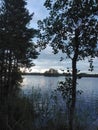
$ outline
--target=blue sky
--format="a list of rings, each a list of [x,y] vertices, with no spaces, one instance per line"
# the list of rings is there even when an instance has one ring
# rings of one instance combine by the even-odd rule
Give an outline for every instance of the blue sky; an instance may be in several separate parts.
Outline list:
[[[66,70],[68,68],[72,69],[71,68],[71,61],[67,59],[61,62],[60,59],[60,57],[65,57],[65,55],[61,53],[57,54],[58,55],[53,55],[51,47],[48,46],[45,50],[42,51],[38,58],[39,59],[37,59],[33,61],[35,64],[35,66],[31,68],[31,71],[34,72],[43,72],[48,69],[53,68],[58,69],[58,70],[62,69]],[[44,19],[48,14],[48,12],[44,6],[43,5],[45,1],[46,0],[27,0],[28,6],[27,4],[27,8],[28,8],[30,13],[34,12],[33,20],[31,21],[30,26],[34,28],[37,28],[37,21],[40,20]],[[78,62],[78,69],[82,70],[80,71],[83,72],[88,72],[89,63],[88,62],[88,58],[87,60]],[[95,65],[93,73],[98,73],[98,58],[95,58],[94,61],[94,67]]]

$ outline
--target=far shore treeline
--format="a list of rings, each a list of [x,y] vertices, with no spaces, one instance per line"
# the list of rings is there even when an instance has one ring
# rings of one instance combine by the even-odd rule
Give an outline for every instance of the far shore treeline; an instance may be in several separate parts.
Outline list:
[[[46,74],[44,73],[40,73],[36,72],[28,73],[25,72],[21,74],[24,75],[28,75],[41,76],[42,75],[43,76],[47,76],[51,77],[55,76],[53,77],[60,76],[71,76],[71,74],[65,73],[59,73],[54,75],[54,74],[49,75],[51,74],[44,75]],[[79,73],[81,74],[77,74],[78,78],[87,77],[98,77],[98,74],[93,74],[83,73]]]

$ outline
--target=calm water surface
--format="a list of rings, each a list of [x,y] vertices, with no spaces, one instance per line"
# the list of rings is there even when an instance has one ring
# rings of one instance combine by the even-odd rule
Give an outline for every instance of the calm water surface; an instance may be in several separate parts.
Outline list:
[[[25,92],[29,92],[30,93],[32,89],[32,87],[37,88],[35,89],[40,88],[44,91],[47,90],[53,90],[57,88],[59,80],[60,81],[64,81],[65,77],[61,76],[57,77],[53,77],[41,76],[33,76],[27,75],[29,76],[23,76],[22,90]],[[98,78],[80,78],[82,79],[78,79],[77,91],[78,90],[79,90],[83,91],[82,96],[86,97],[85,98],[85,100],[87,100],[91,98],[96,98],[97,101],[98,97]]]
[[[21,88],[25,91],[29,91],[33,88],[32,87],[36,88],[40,88],[44,91],[45,90],[51,90],[52,88],[52,90],[57,88],[57,86],[58,82],[65,79],[66,78],[59,76],[61,77],[54,77],[40,76],[31,76],[27,75],[29,76],[23,76],[23,84],[22,82],[23,88]]]

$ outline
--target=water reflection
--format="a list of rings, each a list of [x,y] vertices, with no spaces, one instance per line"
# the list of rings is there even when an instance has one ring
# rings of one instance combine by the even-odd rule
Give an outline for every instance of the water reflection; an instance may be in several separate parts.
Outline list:
[[[38,76],[23,76],[24,79],[23,80],[22,87],[23,85],[22,90],[27,93],[26,91],[29,91],[30,92],[32,88],[33,87],[37,89],[37,88],[41,88],[43,90],[41,91],[52,90],[56,89],[57,85],[58,87],[58,82],[65,79],[65,77],[54,77],[50,78],[52,77]]]

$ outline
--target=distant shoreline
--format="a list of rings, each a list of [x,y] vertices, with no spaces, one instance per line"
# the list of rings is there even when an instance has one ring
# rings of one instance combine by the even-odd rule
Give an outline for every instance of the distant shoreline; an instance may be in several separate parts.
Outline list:
[[[72,76],[66,73],[64,74],[57,73],[59,74],[47,74],[47,75],[44,73],[22,73],[22,75],[32,75],[39,76],[37,75],[41,76],[40,75],[49,77],[53,77],[64,76]],[[77,75],[79,77],[77,78],[88,77],[98,77],[98,74],[91,74],[81,73]]]

